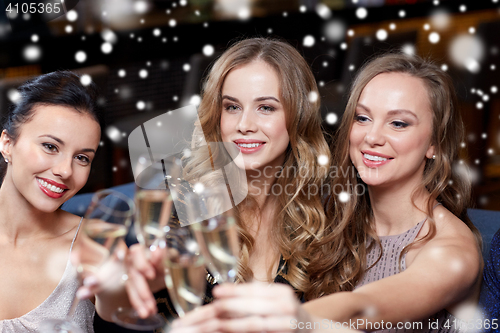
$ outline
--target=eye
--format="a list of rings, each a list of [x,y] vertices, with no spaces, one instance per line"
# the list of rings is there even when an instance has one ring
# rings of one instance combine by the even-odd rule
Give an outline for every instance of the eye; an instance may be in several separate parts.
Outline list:
[[[354,119],[355,121],[360,123],[364,123],[370,120],[367,116],[361,115],[355,115]]]
[[[392,121],[391,124],[397,129],[403,129],[409,126],[409,124],[403,121]]]
[[[75,158],[80,164],[85,166],[90,164],[91,162],[89,158],[87,156],[83,155],[79,155],[75,156]]]
[[[224,108],[225,111],[232,112],[237,110],[240,108],[236,105],[232,104],[228,105],[225,105]]]
[[[52,153],[54,153],[58,151],[58,149],[56,145],[49,143],[42,143],[42,144],[45,149],[46,150]]]
[[[267,105],[262,105],[264,106],[260,106],[259,109],[260,110],[266,113],[269,113],[275,111],[275,108],[273,106]]]

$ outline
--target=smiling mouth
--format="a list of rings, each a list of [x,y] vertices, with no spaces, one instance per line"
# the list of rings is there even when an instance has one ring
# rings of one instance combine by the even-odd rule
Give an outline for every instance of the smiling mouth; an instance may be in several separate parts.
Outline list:
[[[366,153],[364,153],[363,156],[365,158],[368,160],[377,162],[381,161],[385,161],[393,159],[394,158],[386,158],[378,156],[371,155]]]
[[[37,178],[37,182],[38,181],[40,185],[53,192],[59,194],[64,192],[66,190],[61,188],[60,188],[56,186],[50,184],[39,178]]]
[[[237,143],[237,146],[243,148],[253,148],[258,147],[264,144],[265,143],[249,143],[251,144],[243,143]]]

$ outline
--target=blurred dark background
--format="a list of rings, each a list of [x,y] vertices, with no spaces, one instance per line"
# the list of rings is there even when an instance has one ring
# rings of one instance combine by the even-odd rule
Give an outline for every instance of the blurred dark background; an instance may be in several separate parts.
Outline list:
[[[474,186],[473,194],[476,208],[500,210],[500,94],[497,90],[500,85],[500,0],[461,1],[451,0],[143,0],[0,1],[0,114],[5,114],[6,107],[16,99],[15,88],[30,77],[60,69],[70,69],[90,76],[101,88],[103,98],[100,102],[106,111],[107,127],[88,183],[82,193],[133,181],[127,146],[127,135],[143,122],[168,111],[199,101],[200,81],[215,58],[236,40],[247,37],[268,36],[284,39],[299,49],[311,66],[320,88],[324,128],[332,133],[342,117],[348,87],[356,71],[367,58],[384,50],[399,49],[433,59],[453,76],[467,128],[467,140],[460,145],[468,153],[462,162],[468,165]],[[31,3],[45,11],[59,7],[61,13],[41,14],[37,11],[29,13]]]

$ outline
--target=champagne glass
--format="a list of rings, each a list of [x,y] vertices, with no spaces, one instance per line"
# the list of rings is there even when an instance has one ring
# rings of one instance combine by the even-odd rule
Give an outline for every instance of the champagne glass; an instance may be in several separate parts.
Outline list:
[[[158,158],[156,162],[151,160],[149,155],[143,155],[139,157],[136,169],[136,187],[135,194],[136,214],[134,224],[134,230],[138,240],[146,249],[146,255],[149,256],[150,252],[156,249],[160,241],[164,240],[165,230],[170,219],[173,209],[172,193],[169,184],[174,187],[179,183],[181,168],[181,161],[177,158],[173,156],[166,158]],[[113,314],[113,319],[117,324],[131,329],[140,330],[150,330],[155,328],[164,326],[165,322],[161,315],[157,314],[146,318],[140,318],[137,312],[131,308],[121,308]]]
[[[208,268],[210,272],[216,279],[218,283],[230,282],[234,282],[236,278],[239,252],[239,246],[236,219],[233,208],[233,203],[231,199],[229,191],[225,185],[205,187],[199,183],[195,185],[195,190],[187,195],[187,200],[189,208],[191,227],[195,232],[201,245],[202,252],[206,259]]]
[[[165,279],[166,284],[171,300],[178,315],[182,317],[188,312],[203,304],[203,297],[206,287],[206,274],[205,261],[200,250],[200,245],[192,229],[186,226],[183,227],[172,223],[169,227],[165,235],[165,243],[159,245],[165,248],[166,254],[164,258],[167,272]]]
[[[78,241],[71,254],[71,259],[76,268],[80,281],[91,275],[96,277],[100,282],[100,288],[103,293],[111,294],[118,291],[123,286],[120,282],[125,271],[123,262],[126,246],[123,240],[128,231],[135,210],[133,201],[123,194],[112,190],[103,190],[95,193],[85,214]],[[66,320],[52,319],[43,321],[40,326],[40,331],[44,333],[85,333],[82,329],[75,325],[71,320],[79,303],[80,299],[75,295]]]

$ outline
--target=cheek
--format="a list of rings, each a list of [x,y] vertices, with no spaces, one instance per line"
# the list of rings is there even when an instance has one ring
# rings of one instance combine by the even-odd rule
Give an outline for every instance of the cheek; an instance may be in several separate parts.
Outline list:
[[[235,124],[232,124],[231,117],[225,116],[224,117],[224,113],[221,117],[220,125],[221,135],[223,141],[226,141],[227,136],[231,134],[231,127],[234,131],[235,127]]]

